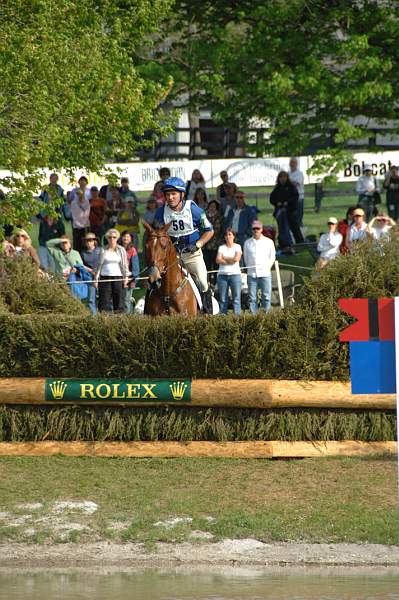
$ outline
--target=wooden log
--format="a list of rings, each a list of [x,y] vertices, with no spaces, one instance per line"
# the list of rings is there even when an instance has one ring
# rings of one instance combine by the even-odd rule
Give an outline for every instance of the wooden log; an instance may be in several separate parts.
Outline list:
[[[350,383],[330,381],[261,380],[205,379],[207,380],[193,380],[191,384],[191,401],[169,403],[178,406],[227,407],[268,409],[277,408],[332,408],[393,410],[396,406],[395,395],[351,395]],[[32,404],[63,405],[74,404],[108,406],[163,406],[170,402],[164,401],[134,399],[128,402],[112,395],[105,399],[92,400],[88,397],[81,399],[78,394],[71,399],[45,400],[45,378],[1,378],[0,383],[0,404]],[[68,378],[62,381],[68,382]],[[128,382],[134,382],[133,378]]]
[[[259,442],[121,442],[59,442],[45,441],[43,442],[0,442],[0,456],[52,456],[61,454],[66,456],[121,457],[128,457],[137,458],[141,457],[154,458],[200,457],[237,458],[247,459],[252,458],[307,458],[329,456],[344,456],[348,457],[365,456],[373,456],[382,454],[397,455],[397,442],[367,442],[351,441],[283,442],[279,441]]]

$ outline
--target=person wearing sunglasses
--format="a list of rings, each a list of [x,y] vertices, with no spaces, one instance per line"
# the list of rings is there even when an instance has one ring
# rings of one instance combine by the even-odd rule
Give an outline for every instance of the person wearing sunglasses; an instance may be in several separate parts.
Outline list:
[[[101,248],[99,262],[94,285],[99,291],[99,297],[98,308],[100,312],[124,313],[124,288],[127,288],[129,281],[129,272],[127,254],[125,248],[117,243],[120,235],[116,229],[112,228],[107,231],[105,235],[108,244],[105,248]]]

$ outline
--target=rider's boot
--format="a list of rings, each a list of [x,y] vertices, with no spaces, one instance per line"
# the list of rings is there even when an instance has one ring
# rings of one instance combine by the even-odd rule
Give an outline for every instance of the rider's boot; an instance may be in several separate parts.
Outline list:
[[[203,313],[206,314],[213,315],[213,311],[212,292],[210,288],[205,292],[202,292]]]

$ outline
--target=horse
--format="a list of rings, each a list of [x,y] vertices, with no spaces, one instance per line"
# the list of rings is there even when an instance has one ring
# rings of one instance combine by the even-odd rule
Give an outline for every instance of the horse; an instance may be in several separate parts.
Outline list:
[[[150,286],[146,296],[144,314],[152,316],[181,314],[187,316],[196,316],[199,312],[197,300],[185,270],[177,254],[176,249],[168,233],[169,223],[156,230],[147,223],[143,222],[145,228],[147,232],[147,240],[145,246],[145,253],[148,266],[148,275]]]

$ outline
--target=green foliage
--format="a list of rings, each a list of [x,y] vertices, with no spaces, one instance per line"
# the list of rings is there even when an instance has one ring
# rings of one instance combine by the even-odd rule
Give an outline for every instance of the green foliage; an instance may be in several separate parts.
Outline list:
[[[0,257],[0,313],[27,314],[60,313],[79,315],[88,315],[88,311],[80,301],[72,296],[65,283],[57,280],[50,281],[46,278],[38,275],[37,268],[33,264],[31,260],[19,255],[15,259]]]
[[[361,411],[294,409],[287,410],[221,409],[213,408],[203,409],[182,407],[178,409],[162,408],[132,408],[42,407],[17,407],[0,406],[0,441],[40,441],[44,440],[67,441],[181,441],[262,441],[273,440],[296,441],[306,440],[311,441],[345,440],[380,441],[394,440],[396,436],[396,419],[394,411]]]
[[[258,0],[237,0],[228,4],[221,0],[190,1],[177,0],[168,33],[170,50],[167,59],[167,69],[172,65],[178,95],[184,88],[189,94],[188,103],[193,109],[208,106],[224,125],[240,123],[241,127],[261,120],[267,129],[267,136],[257,139],[258,151],[283,156],[302,153],[311,145],[311,139],[317,137],[323,149],[315,169],[324,172],[346,162],[348,157],[347,145],[350,140],[368,137],[367,127],[370,121],[383,126],[389,119],[397,123],[397,98],[399,94],[399,82],[395,72],[399,54],[399,22],[397,3],[352,0],[346,1],[296,0],[289,2]]]
[[[139,60],[133,58],[143,42],[159,25],[170,5],[170,0],[131,0],[127,2],[83,0],[42,0],[34,3],[29,0],[3,0],[0,7],[2,34],[0,41],[0,165],[12,173],[11,177],[4,177],[0,183],[11,190],[10,200],[0,213],[0,224],[7,222],[26,223],[29,217],[37,211],[31,194],[39,188],[44,167],[54,170],[82,168],[100,172],[105,162],[120,154],[132,157],[140,136],[148,130],[158,130],[165,117],[159,106],[169,89],[156,79],[142,77],[137,68]]]

